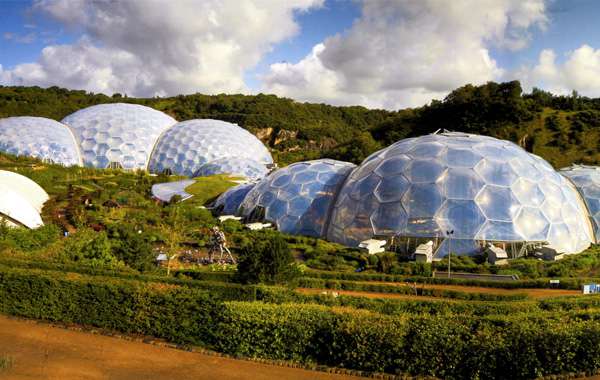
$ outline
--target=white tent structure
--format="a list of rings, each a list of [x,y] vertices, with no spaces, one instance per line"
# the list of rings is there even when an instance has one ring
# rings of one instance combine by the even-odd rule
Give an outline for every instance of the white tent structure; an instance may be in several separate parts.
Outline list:
[[[0,171],[0,220],[5,221],[8,225],[13,227],[22,226],[33,229],[43,225],[40,213],[44,203],[48,199],[48,195],[38,184],[26,177],[12,172]]]
[[[0,170],[0,184],[9,184],[11,188],[21,195],[23,197],[39,212],[41,212],[44,203],[50,198],[42,187],[32,180],[24,176],[10,171]]]

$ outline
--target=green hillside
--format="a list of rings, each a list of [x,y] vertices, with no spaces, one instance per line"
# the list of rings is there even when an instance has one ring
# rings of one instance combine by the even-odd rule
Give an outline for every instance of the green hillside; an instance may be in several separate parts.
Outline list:
[[[142,104],[164,111],[179,120],[198,118],[213,118],[237,123],[254,133],[273,149],[276,159],[282,164],[301,160],[328,157],[358,162],[370,153],[402,138],[421,135],[441,129],[487,134],[513,141],[550,161],[554,166],[561,167],[574,163],[598,164],[600,160],[597,147],[600,121],[600,99],[590,99],[574,93],[569,96],[558,96],[536,89],[530,94],[523,94],[519,81],[503,83],[490,83],[480,86],[468,85],[457,89],[441,101],[435,100],[423,107],[396,111],[370,110],[363,107],[336,107],[323,104],[300,103],[293,100],[272,95],[217,95],[211,96],[199,94],[166,98],[131,98],[116,94],[112,96],[67,90],[55,87],[44,89],[37,87],[0,87],[0,117],[24,115],[49,117],[58,120],[79,109],[95,104],[115,102],[126,102]]]

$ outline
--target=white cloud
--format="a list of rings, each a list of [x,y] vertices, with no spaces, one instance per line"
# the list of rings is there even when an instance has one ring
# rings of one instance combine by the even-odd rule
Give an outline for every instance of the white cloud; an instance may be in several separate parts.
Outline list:
[[[544,50],[540,53],[538,61],[536,65],[532,67],[523,67],[513,75],[522,80],[524,87],[528,90],[535,86],[557,94],[570,94],[573,90],[577,90],[580,94],[592,97],[600,97],[600,49],[595,49],[585,44],[577,49],[566,53],[563,62],[557,62],[557,57],[555,52],[551,49]]]
[[[311,53],[295,64],[283,63],[272,65],[270,71],[263,76],[263,91],[270,92],[303,100],[328,102],[336,104],[360,104],[372,107],[394,108],[421,105],[434,98],[441,98],[451,90],[467,83],[479,84],[502,78],[503,71],[491,57],[489,51],[491,47],[518,49],[525,47],[531,38],[530,28],[545,28],[548,21],[543,0],[502,0],[456,1],[426,0],[418,1],[364,0],[361,17],[345,32],[331,37],[314,47]]]
[[[36,62],[18,65],[10,70],[0,71],[0,79],[6,84],[41,85],[57,85],[107,93],[119,92],[139,96],[169,95],[198,92],[211,93],[248,91],[242,78],[245,72],[255,66],[275,44],[295,35],[299,28],[294,19],[294,12],[321,6],[324,0],[294,0],[290,1],[268,0],[216,0],[202,1],[192,0],[98,1],[76,0],[39,0],[33,5],[34,10],[49,15],[73,30],[83,32],[85,36],[73,44],[47,46]]]

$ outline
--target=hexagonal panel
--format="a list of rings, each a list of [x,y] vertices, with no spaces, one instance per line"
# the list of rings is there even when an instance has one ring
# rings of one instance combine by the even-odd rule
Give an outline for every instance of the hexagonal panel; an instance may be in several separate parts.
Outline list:
[[[444,176],[440,183],[443,188],[444,194],[447,198],[454,199],[473,199],[481,190],[485,184],[485,183],[474,170],[467,168],[449,168],[444,174]]]
[[[541,206],[545,199],[544,193],[541,190],[537,183],[525,178],[519,178],[512,186],[512,191],[521,204],[528,206],[537,207]]]
[[[488,159],[486,155],[486,158],[478,163],[475,167],[475,171],[485,180],[487,184],[502,186],[511,186],[515,182],[518,177],[510,165],[509,165],[504,162],[500,162]]]
[[[520,205],[518,201],[514,196],[509,188],[490,185],[486,185],[483,190],[479,193],[475,199],[476,203],[480,207],[487,219],[501,221],[512,222],[516,216],[520,209]]]
[[[516,228],[522,236],[531,241],[546,241],[550,224],[548,220],[538,208],[527,207],[523,207],[515,221]]]
[[[443,197],[437,186],[429,184],[412,184],[402,199],[402,203],[410,218],[433,218],[443,201]]]
[[[453,238],[464,239],[473,238],[482,226],[486,219],[477,205],[471,200],[446,200],[443,204],[436,215],[436,219],[442,231],[454,231]]]
[[[396,201],[400,201],[409,186],[409,181],[403,176],[399,174],[383,177],[382,179],[376,187],[375,190],[375,195],[379,201],[383,203]]]
[[[410,164],[405,171],[405,175],[408,180],[413,183],[432,183],[436,182],[439,177],[443,174],[446,168],[444,165],[439,162],[432,160],[413,160]]]

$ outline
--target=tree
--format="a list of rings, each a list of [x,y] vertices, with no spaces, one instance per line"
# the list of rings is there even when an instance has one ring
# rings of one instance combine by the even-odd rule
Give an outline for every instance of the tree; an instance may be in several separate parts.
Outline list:
[[[113,224],[108,226],[108,236],[111,240],[114,255],[119,259],[132,268],[142,271],[150,269],[154,261],[154,255],[151,244],[148,240],[147,235],[142,233],[131,225],[123,223]]]
[[[172,260],[176,260],[179,255],[181,248],[181,243],[183,242],[185,235],[185,231],[179,208],[174,208],[166,222],[161,223],[159,226],[160,231],[164,241],[167,258],[167,276],[171,275],[170,274]]]
[[[288,282],[296,278],[299,272],[294,264],[294,259],[290,249],[287,243],[281,235],[268,231],[253,233],[248,242],[242,246],[237,269],[236,280],[242,283],[256,283],[279,284]]]

